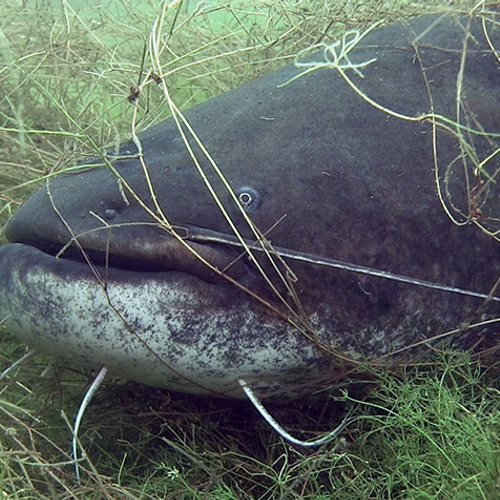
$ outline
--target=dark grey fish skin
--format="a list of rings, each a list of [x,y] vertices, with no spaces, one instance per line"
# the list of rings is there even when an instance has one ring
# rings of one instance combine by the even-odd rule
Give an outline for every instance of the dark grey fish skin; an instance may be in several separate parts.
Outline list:
[[[347,364],[364,360],[395,364],[416,360],[428,346],[410,349],[416,342],[498,315],[499,306],[471,297],[285,258],[297,278],[293,285],[301,306],[296,305],[262,252],[255,257],[295,312],[283,305],[247,256],[230,267],[227,274],[270,304],[273,310],[212,271],[157,223],[157,211],[133,142],[122,145],[121,154],[131,157],[112,160],[119,174],[149,209],[149,214],[109,169],[84,166],[79,173],[58,176],[28,200],[6,225],[5,234],[12,243],[0,249],[0,317],[14,334],[37,349],[92,366],[107,365],[113,373],[129,379],[188,392],[223,394],[239,397],[238,378],[246,378],[265,397],[285,397],[325,386]],[[326,67],[295,78],[308,67],[290,65],[186,111],[185,117],[244,204],[254,224],[275,246],[322,257],[338,259],[423,280],[488,294],[500,275],[499,243],[484,234],[472,219],[493,231],[497,229],[499,188],[487,179],[495,175],[498,159],[479,164],[499,147],[500,119],[499,105],[500,67],[490,45],[500,47],[500,34],[489,18],[427,16],[372,30],[339,64],[363,95],[395,113],[386,112],[361,97],[334,68]],[[231,237],[233,233],[197,171],[174,120],[167,120],[140,136],[151,181],[159,206],[169,222],[194,234],[189,244],[218,269],[225,269],[241,250],[221,241],[203,241],[205,228]],[[193,138],[187,139],[243,238],[255,239],[241,213]],[[445,338],[467,347],[480,338],[495,344],[495,325],[475,328]],[[321,51],[299,60],[303,63],[326,61]],[[447,209],[459,224],[451,221],[438,197],[438,183]],[[81,247],[96,267],[92,270],[82,256]],[[79,244],[65,247],[76,234]],[[417,120],[433,112],[438,118]]]

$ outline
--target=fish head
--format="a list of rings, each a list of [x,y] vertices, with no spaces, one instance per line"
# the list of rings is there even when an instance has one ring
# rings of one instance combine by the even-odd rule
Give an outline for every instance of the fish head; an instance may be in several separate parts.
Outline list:
[[[484,38],[479,18],[467,30],[453,19],[430,16],[373,30],[365,36],[355,33],[288,66],[181,113],[143,133],[114,151],[104,151],[99,159],[48,181],[9,221],[4,232],[12,243],[0,249],[0,312],[10,330],[35,348],[91,366],[107,365],[112,372],[129,379],[188,392],[241,396],[237,380],[242,378],[257,386],[264,397],[281,396],[325,386],[351,365],[368,361],[397,364],[415,359],[423,349],[412,348],[472,318],[481,303],[478,297],[452,292],[452,288],[488,293],[500,272],[497,244],[471,223],[471,188],[478,161],[496,151],[500,114],[494,112],[499,79],[498,62]],[[495,199],[493,184],[481,200],[482,211],[489,210]],[[463,66],[463,49],[472,29],[475,36]],[[424,283],[449,285],[449,290],[426,287]],[[464,83],[457,95],[457,80]]]

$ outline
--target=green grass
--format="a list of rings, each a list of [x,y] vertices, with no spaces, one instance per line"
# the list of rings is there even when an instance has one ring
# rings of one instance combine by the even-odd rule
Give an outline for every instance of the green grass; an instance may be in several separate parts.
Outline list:
[[[437,353],[428,366],[411,368],[396,374],[372,370],[365,379],[355,379],[307,400],[268,406],[288,431],[307,439],[336,427],[349,406],[357,402],[354,418],[337,441],[307,452],[284,443],[248,403],[192,397],[130,383],[107,380],[86,412],[79,438],[88,456],[83,462],[82,485],[76,484],[71,455],[71,423],[92,375],[40,356],[13,370],[0,384],[0,499],[130,499],[351,499],[396,500],[433,499],[500,499],[500,382],[498,369],[491,362],[487,368],[465,353]],[[143,80],[153,63],[144,49],[154,19],[159,13],[159,2],[116,1],[111,10],[89,5],[82,11],[71,11],[71,3],[55,8],[43,1],[34,2],[36,9],[2,2],[0,19],[1,85],[4,93],[0,98],[0,225],[43,178],[75,165],[77,159],[95,154],[129,135],[134,118],[142,128],[169,115],[163,93],[151,82]],[[335,1],[335,11],[323,1],[292,2],[251,0],[211,6],[195,15],[185,5],[168,13],[163,33],[169,40],[168,49],[162,55],[171,97],[183,109],[283,64],[298,51],[321,39],[332,39],[347,26],[365,28],[380,18],[391,20],[443,8],[443,2]],[[0,331],[0,371],[24,355],[26,348],[4,331]],[[130,86],[145,83],[137,111],[127,100]],[[463,2],[466,10],[474,3]]]
[[[86,378],[67,369],[61,372],[50,370],[43,380],[39,376],[47,360],[38,361],[24,368],[4,386],[0,398],[0,487],[11,496],[31,487],[33,498],[66,498],[62,492],[68,487],[72,493],[67,498],[109,498],[181,498],[276,499],[280,498],[405,499],[494,499],[500,497],[500,398],[498,370],[494,367],[487,370],[465,353],[446,352],[436,355],[432,366],[411,369],[397,375],[381,371],[372,373],[370,379],[351,386],[352,399],[359,402],[354,418],[338,441],[308,452],[286,445],[247,404],[175,394],[134,384],[108,383],[98,394],[86,414],[81,439],[92,465],[85,461],[82,487],[76,487],[68,455],[72,436],[60,411],[71,416],[79,404]],[[340,421],[343,404],[333,402],[330,394],[312,400],[271,406],[273,411],[294,433],[305,436],[334,427]],[[14,351],[16,343],[7,339],[2,347]],[[22,495],[8,498],[28,498]]]
[[[477,362],[472,362],[467,355],[453,354],[444,357],[439,369],[410,371],[399,380],[384,374],[381,385],[369,396],[372,402],[383,414],[362,418],[366,430],[358,441],[359,457],[372,464],[375,458],[382,466],[376,482],[377,498],[413,498],[417,499],[436,498],[498,498],[500,474],[499,435],[500,423],[498,382],[496,374],[491,379],[481,369]]]

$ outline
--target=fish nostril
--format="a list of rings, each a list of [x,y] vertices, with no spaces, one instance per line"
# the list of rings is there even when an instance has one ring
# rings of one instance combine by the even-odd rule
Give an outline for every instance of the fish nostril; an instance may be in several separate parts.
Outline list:
[[[100,202],[100,213],[102,214],[103,218],[109,221],[114,219],[122,212],[125,207],[125,205],[122,199],[113,197]]]
[[[105,212],[105,216],[107,220],[111,220],[115,218],[117,215],[117,211],[113,209],[106,209]]]

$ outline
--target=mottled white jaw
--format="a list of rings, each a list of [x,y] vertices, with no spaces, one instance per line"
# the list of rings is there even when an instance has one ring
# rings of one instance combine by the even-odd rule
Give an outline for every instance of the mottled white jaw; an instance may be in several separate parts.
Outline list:
[[[289,395],[311,377],[312,372],[321,373],[326,362],[316,348],[292,327],[249,299],[247,295],[228,283],[211,284],[186,273],[178,272],[140,273],[126,270],[97,268],[97,277],[87,264],[56,258],[28,245],[12,244],[0,248],[0,318],[5,318],[6,328],[21,340],[39,351],[90,367],[107,366],[111,374],[150,385],[198,394],[217,394],[235,397],[244,397],[237,379],[243,378],[256,389],[261,397]]]

